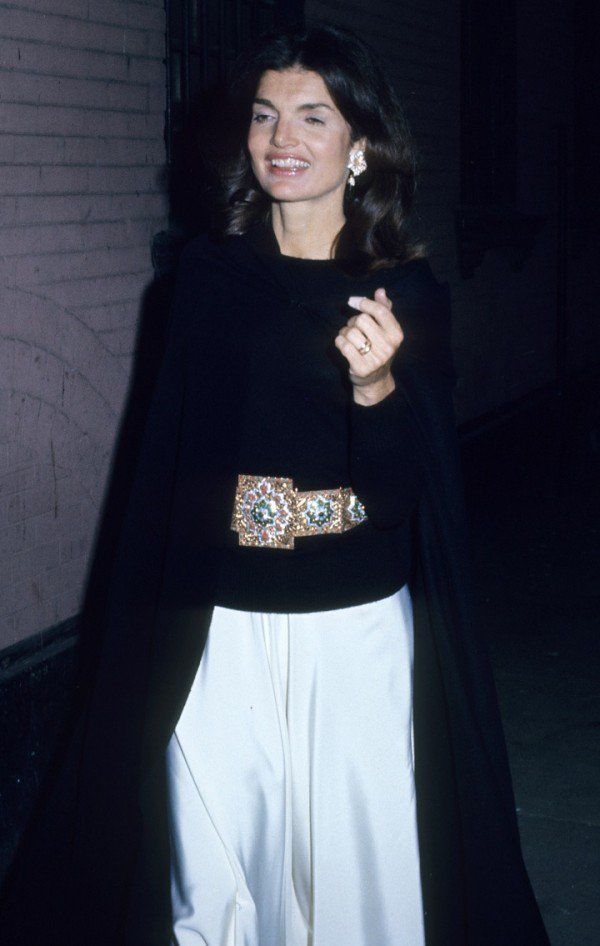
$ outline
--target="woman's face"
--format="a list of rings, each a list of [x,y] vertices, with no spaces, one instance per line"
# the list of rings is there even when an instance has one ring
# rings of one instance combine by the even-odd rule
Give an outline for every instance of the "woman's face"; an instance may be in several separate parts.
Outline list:
[[[365,140],[361,139],[351,146],[350,127],[332,100],[321,76],[317,73],[295,67],[281,71],[266,70],[260,79],[253,104],[247,144],[253,170],[260,185],[276,201],[299,201],[317,199],[337,189],[343,192],[349,172],[347,166],[351,150],[365,147]],[[274,161],[278,162],[284,166],[273,165]]]

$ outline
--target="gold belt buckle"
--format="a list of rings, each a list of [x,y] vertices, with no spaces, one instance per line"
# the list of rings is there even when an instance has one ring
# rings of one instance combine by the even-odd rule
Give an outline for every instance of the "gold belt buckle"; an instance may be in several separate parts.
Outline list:
[[[271,547],[293,549],[295,537],[331,533],[340,533],[358,524],[367,518],[364,506],[349,486],[329,489],[299,491],[293,484],[293,479],[288,477],[239,474],[237,484],[231,526],[238,534],[240,545]]]

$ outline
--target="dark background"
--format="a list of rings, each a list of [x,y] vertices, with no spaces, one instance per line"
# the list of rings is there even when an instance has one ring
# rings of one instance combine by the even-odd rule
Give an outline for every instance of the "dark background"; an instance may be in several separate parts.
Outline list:
[[[490,646],[507,734],[525,856],[554,946],[593,946],[600,941],[599,661],[599,495],[598,166],[596,103],[598,84],[598,6],[545,0],[492,4],[478,0],[293,2],[224,0],[127,0],[111,3],[32,0],[1,10],[0,109],[4,118],[0,157],[0,234],[2,361],[0,432],[0,599],[0,786],[1,866],[7,866],[70,700],[79,609],[102,588],[162,339],[175,265],[182,245],[205,226],[212,179],[208,127],[219,120],[218,99],[234,58],[270,25],[322,18],[349,26],[374,45],[403,102],[419,149],[419,187],[414,226],[429,243],[432,268],[453,290],[455,360],[459,376],[456,400],[473,548],[477,619]]]

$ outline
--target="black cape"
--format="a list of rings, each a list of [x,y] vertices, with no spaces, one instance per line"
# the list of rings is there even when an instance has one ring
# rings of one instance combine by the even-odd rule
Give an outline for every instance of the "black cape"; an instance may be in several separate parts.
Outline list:
[[[273,278],[247,237],[233,237],[219,244],[202,234],[187,245],[180,259],[165,346],[123,512],[107,591],[82,629],[78,700],[3,889],[0,911],[2,938],[13,946],[170,946],[169,851],[164,751],[186,699],[201,658],[212,612],[211,589],[215,573],[214,538],[229,522],[235,488],[236,453],[244,408],[245,352],[261,336],[256,314],[284,318],[286,307],[297,304]],[[492,674],[481,630],[473,626],[470,580],[470,556],[452,391],[456,378],[451,363],[426,364],[427,338],[437,334],[450,351],[450,302],[448,285],[437,282],[424,260],[382,271],[365,281],[365,296],[384,284],[406,336],[394,366],[396,383],[406,402],[424,476],[422,494],[412,520],[414,564],[410,586],[414,615],[414,725],[418,823],[427,946],[539,946],[549,944],[522,859],[510,774]],[[344,274],[332,274],[332,300],[347,300]]]

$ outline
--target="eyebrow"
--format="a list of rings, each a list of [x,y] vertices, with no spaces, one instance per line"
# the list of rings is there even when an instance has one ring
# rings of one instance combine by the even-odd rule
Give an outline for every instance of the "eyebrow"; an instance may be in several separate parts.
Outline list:
[[[323,107],[333,111],[333,110],[329,104],[323,102],[321,103],[305,103],[297,107],[297,110],[310,110]],[[257,97],[253,100],[253,104],[261,104],[277,110],[273,103],[269,99]]]

